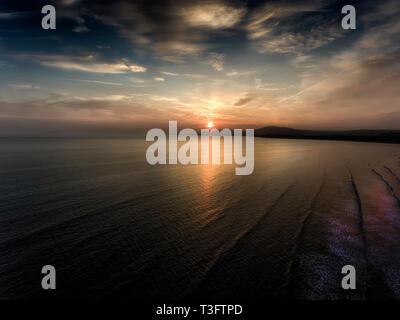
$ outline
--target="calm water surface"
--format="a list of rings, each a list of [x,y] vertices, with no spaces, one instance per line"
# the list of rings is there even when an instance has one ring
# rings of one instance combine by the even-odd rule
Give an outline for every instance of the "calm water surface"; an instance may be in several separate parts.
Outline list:
[[[149,166],[145,160],[146,142],[142,139],[22,139],[0,139],[0,299],[34,298],[102,298],[109,297],[130,299],[179,298],[259,298],[335,299],[400,298],[400,145],[348,142],[271,139],[255,139],[255,170],[251,176],[235,176],[234,165],[189,165]],[[357,290],[350,293],[341,289],[341,268],[347,264],[355,265],[357,272]],[[48,263],[57,268],[57,290],[49,292],[41,289],[41,267]]]

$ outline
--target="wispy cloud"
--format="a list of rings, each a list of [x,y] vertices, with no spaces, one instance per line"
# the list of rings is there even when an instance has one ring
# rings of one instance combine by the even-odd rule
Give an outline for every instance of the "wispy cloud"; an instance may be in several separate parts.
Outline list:
[[[276,87],[275,85],[271,84],[267,84],[263,83],[263,80],[259,78],[255,78],[255,89],[259,90],[272,91],[278,91],[286,89],[287,88]]]
[[[169,76],[180,76],[178,75],[180,74],[171,72],[163,71],[159,71],[161,74]]]
[[[23,14],[20,12],[0,12],[0,19],[12,19],[17,17]]]
[[[217,71],[222,71],[223,69],[223,67],[225,56],[224,54],[217,53],[211,52],[213,53],[210,53],[207,60],[206,61],[207,64],[211,65],[211,67]]]
[[[91,83],[96,84],[106,85],[117,86],[123,86],[123,84],[121,83],[112,82],[102,81],[94,80],[78,79],[70,79],[74,81],[75,81]]]
[[[245,95],[247,96],[241,98],[233,104],[235,105],[233,106],[243,106],[247,104],[248,103],[253,100],[253,97],[252,97],[248,95]]]
[[[224,74],[227,76],[230,77],[249,76],[248,75],[256,74],[259,70],[257,71],[253,70],[245,71],[239,71],[233,70]]]
[[[101,61],[98,57],[94,57],[93,55],[72,57],[74,56],[54,55],[21,55],[19,58],[31,60],[41,63],[42,65],[64,69],[81,71],[93,73],[102,73],[117,74],[134,72],[135,73],[146,72],[148,68],[130,62],[126,59],[122,59],[112,62]]]
[[[284,1],[280,2],[268,2],[263,8],[252,13],[246,27],[249,39],[254,42],[256,46],[261,53],[267,52],[289,54],[296,54],[310,51],[326,45],[341,36],[342,30],[337,19],[325,18],[323,14],[328,11],[322,8],[330,2],[318,1],[305,1],[301,3],[290,1]],[[311,12],[320,14],[311,16],[305,14]]]
[[[78,26],[73,29],[74,32],[81,33],[88,32],[89,30],[85,25],[85,21],[82,17],[78,16],[77,15],[76,19]]]
[[[29,84],[10,84],[9,87],[16,89],[30,89],[39,90],[40,88],[40,86],[33,85]]]

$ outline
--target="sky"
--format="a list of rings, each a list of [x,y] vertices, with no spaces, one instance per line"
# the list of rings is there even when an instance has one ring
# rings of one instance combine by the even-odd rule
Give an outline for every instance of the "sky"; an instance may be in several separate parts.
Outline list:
[[[135,130],[167,126],[169,120],[177,120],[180,127],[201,128],[211,121],[219,128],[254,128],[273,125],[305,129],[400,129],[400,4],[398,0],[376,1],[239,1],[208,0],[194,1],[127,1],[123,0],[105,1],[71,0],[47,1],[1,0],[0,5],[0,135],[68,132],[123,133]],[[56,9],[56,30],[43,30],[41,7],[51,3]],[[356,8],[356,30],[343,30],[341,8],[348,3]]]

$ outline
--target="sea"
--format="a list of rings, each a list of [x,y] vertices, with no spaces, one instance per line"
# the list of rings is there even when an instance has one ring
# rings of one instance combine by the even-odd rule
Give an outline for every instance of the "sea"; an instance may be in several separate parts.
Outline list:
[[[246,176],[235,175],[235,164],[181,165],[149,165],[145,155],[149,143],[138,137],[108,138],[0,138],[0,299],[100,299],[109,298],[126,300],[237,299],[307,299],[311,300],[332,299],[400,299],[400,145],[362,142],[255,138],[254,173]],[[44,265],[52,265],[56,270],[56,290],[43,290],[41,284]],[[342,288],[343,266],[352,265],[356,272],[356,290],[346,290]]]

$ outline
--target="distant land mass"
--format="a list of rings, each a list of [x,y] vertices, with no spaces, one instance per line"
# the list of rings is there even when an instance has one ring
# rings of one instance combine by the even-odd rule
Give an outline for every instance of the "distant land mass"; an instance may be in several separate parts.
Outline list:
[[[255,130],[255,137],[276,138],[299,139],[309,139],[332,140],[339,140],[358,141],[373,142],[396,143],[400,143],[400,130],[392,130],[388,129],[376,130],[368,130],[370,129],[360,130],[334,131],[306,130],[296,129],[284,127],[269,126],[261,128]]]

